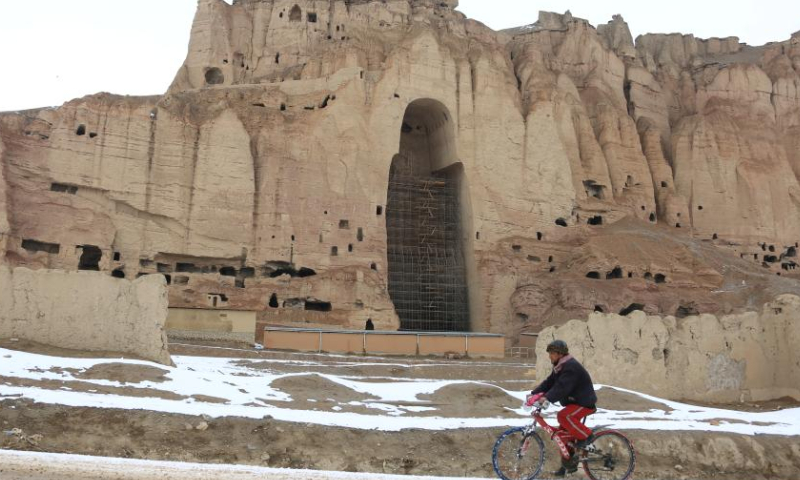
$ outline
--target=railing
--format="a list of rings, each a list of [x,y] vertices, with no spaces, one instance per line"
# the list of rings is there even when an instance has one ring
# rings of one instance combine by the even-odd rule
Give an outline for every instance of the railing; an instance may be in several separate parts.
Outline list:
[[[527,347],[513,347],[505,350],[505,355],[507,358],[530,359],[535,358],[535,350],[531,348]]]

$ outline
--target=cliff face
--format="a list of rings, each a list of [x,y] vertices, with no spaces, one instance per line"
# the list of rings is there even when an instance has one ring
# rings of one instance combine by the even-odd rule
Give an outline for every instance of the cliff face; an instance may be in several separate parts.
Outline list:
[[[598,308],[616,310],[640,296],[658,298],[644,306],[653,313],[670,313],[692,301],[705,311],[747,307],[744,297],[718,298],[711,293],[731,279],[729,268],[702,257],[696,241],[707,240],[742,262],[736,270],[760,291],[795,291],[795,282],[772,280],[764,272],[791,274],[800,234],[797,174],[800,170],[800,37],[762,47],[744,46],[735,39],[702,40],[680,35],[647,35],[634,40],[621,16],[597,28],[573,16],[543,13],[536,24],[504,32],[493,31],[455,11],[456,1],[239,0],[231,6],[220,0],[200,0],[187,58],[165,96],[158,98],[121,98],[102,94],[70,102],[60,108],[0,115],[0,243],[7,236],[6,257],[12,264],[69,269],[88,266],[128,277],[157,272],[170,276],[170,305],[256,309],[267,323],[318,324],[360,328],[371,318],[378,329],[399,327],[391,291],[398,265],[389,248],[398,229],[387,228],[387,207],[394,195],[388,181],[403,161],[451,183],[457,191],[456,247],[446,262],[455,261],[467,286],[471,329],[510,334]],[[615,283],[583,285],[595,273]],[[603,227],[628,217],[624,228]]]
[[[4,171],[5,169],[3,164],[0,164],[0,252],[5,252],[6,250],[7,239],[10,231],[10,226],[8,220],[7,184],[6,184]],[[3,147],[2,138],[0,138],[0,159],[3,155]]]

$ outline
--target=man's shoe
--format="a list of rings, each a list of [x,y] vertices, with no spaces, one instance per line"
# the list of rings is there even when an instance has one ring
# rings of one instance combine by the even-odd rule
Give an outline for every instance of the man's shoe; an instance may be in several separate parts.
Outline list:
[[[593,432],[587,439],[579,441],[575,443],[575,448],[578,450],[582,450],[593,443],[596,438]]]
[[[554,476],[560,478],[564,477],[568,474],[575,473],[578,469],[578,459],[577,455],[573,455],[569,460],[562,459],[562,467],[553,473]]]

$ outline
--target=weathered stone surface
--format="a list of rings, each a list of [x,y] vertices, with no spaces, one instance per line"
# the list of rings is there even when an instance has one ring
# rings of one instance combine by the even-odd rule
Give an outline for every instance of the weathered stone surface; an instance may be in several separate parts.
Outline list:
[[[26,268],[11,268],[0,264],[0,337],[24,339],[62,348],[86,351],[100,351],[129,353],[141,358],[165,364],[171,364],[164,327],[167,315],[166,287],[162,278],[156,277],[143,278],[132,282],[93,272],[68,272],[49,270],[32,271]]]
[[[612,314],[592,314],[588,321],[573,320],[560,327],[551,327],[542,331],[537,343],[537,361],[548,364],[546,345],[555,338],[567,341],[572,354],[590,368],[594,381],[646,392],[667,398],[725,402],[760,401],[788,396],[800,399],[800,354],[796,346],[800,338],[800,296],[784,295],[765,305],[760,312],[721,316],[703,315],[684,318],[649,316],[638,310],[624,317]],[[549,373],[547,368],[537,372],[541,380]]]
[[[0,252],[5,252],[7,240],[9,233],[10,227],[8,219],[8,212],[7,189],[4,172],[5,168],[3,163],[0,163]],[[2,138],[0,138],[0,158],[3,158],[3,145]],[[0,255],[0,263],[2,263],[5,255]]]
[[[800,283],[775,276],[793,277],[800,228],[800,39],[759,47],[744,46],[735,38],[702,40],[689,35],[644,35],[634,41],[622,16],[596,28],[571,14],[542,13],[535,24],[498,33],[454,11],[455,1],[409,0],[372,1],[270,0],[200,0],[186,60],[163,98],[125,98],[102,94],[70,102],[60,108],[0,115],[0,238],[7,261],[15,265],[75,269],[90,245],[103,252],[96,268],[128,277],[158,273],[169,276],[172,306],[213,308],[213,298],[228,298],[219,308],[255,309],[264,323],[362,328],[368,318],[381,330],[400,327],[389,289],[386,213],[390,167],[401,151],[426,158],[431,171],[459,172],[459,224],[472,330],[506,333],[512,343],[519,331],[536,329],[596,310],[619,311],[631,303],[643,303],[651,314],[671,314],[691,303],[702,313],[743,311],[782,293],[800,293]],[[626,276],[593,282],[585,277],[593,272],[604,278],[618,267]],[[430,148],[408,147],[424,130]]]
[[[616,54],[620,58],[624,60],[628,59],[632,60],[636,58],[636,48],[628,25],[624,20],[621,15],[614,15],[611,21],[604,25],[598,25],[597,30],[598,34],[606,40],[606,46]]]

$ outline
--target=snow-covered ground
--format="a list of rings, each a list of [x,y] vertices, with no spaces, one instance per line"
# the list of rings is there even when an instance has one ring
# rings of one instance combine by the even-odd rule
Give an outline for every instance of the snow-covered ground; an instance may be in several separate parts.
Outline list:
[[[119,480],[140,479],[179,480],[187,479],[234,480],[366,480],[441,480],[442,477],[403,476],[363,473],[329,472],[226,465],[217,465],[138,460],[31,452],[21,452],[0,450],[0,478],[6,479],[47,480],[51,479],[66,480],[106,479],[113,478]]]
[[[260,419],[267,415],[277,420],[383,431],[410,429],[440,430],[462,428],[499,427],[525,425],[531,420],[521,408],[507,408],[516,414],[513,418],[476,415],[466,419],[431,415],[439,407],[420,399],[421,395],[432,394],[445,387],[460,384],[472,384],[501,390],[521,403],[527,391],[510,391],[488,383],[464,380],[441,380],[339,375],[316,373],[321,377],[363,397],[362,401],[348,401],[343,407],[358,406],[364,410],[357,413],[340,411],[342,407],[334,406],[332,410],[287,408],[295,399],[287,392],[273,386],[276,380],[306,374],[280,372],[280,365],[319,367],[318,361],[245,359],[174,356],[175,368],[142,361],[106,359],[84,359],[56,357],[0,349],[0,389],[0,397],[18,396],[47,404],[122,409],[141,409],[159,412],[217,417],[232,416]],[[666,400],[622,389],[616,390],[665,406],[644,412],[601,409],[590,419],[593,425],[608,425],[621,429],[708,431],[747,434],[797,435],[800,430],[800,408],[761,413],[743,412],[694,406]],[[162,381],[145,381],[130,383],[76,376],[92,367],[112,363],[156,367],[168,372]],[[22,379],[36,381],[81,382],[103,387],[147,388],[186,397],[178,400],[102,393],[84,388],[79,390],[66,386],[51,389],[41,385],[14,387],[8,379]],[[324,390],[303,398],[303,402],[329,401]],[[194,395],[212,396],[226,401],[221,403],[188,397]],[[275,370],[262,368],[265,362],[276,366]],[[548,413],[554,423],[555,408]]]

